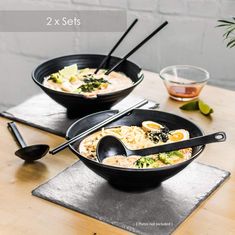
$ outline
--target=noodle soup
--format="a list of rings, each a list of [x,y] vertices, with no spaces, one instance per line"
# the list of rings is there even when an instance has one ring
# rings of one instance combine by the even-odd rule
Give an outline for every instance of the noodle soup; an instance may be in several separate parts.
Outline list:
[[[80,154],[90,159],[97,161],[96,154],[96,148],[98,143],[101,138],[107,135],[111,135],[116,137],[122,141],[129,149],[139,149],[151,147],[155,146],[184,140],[189,139],[189,133],[187,130],[181,129],[169,131],[167,127],[155,122],[149,121],[143,122],[141,127],[135,126],[123,126],[105,129],[104,128],[100,131],[96,132],[91,135],[87,137],[80,143],[79,150]],[[141,169],[148,168],[156,168],[168,165],[172,165],[189,159],[192,155],[192,148],[186,148],[188,149],[183,149],[166,153],[155,154],[147,156],[131,156],[127,157],[123,156],[109,156],[103,160],[103,164],[120,167],[131,168],[137,168]]]
[[[95,69],[90,68],[78,69],[77,65],[75,64],[63,69],[44,78],[43,86],[44,86],[54,90],[64,92],[77,94],[81,94],[88,97],[95,97],[99,94],[103,94],[112,92],[124,89],[132,86],[133,84],[132,80],[123,73],[113,71],[109,75],[105,75],[106,70],[103,69],[99,70],[97,74],[94,75]]]

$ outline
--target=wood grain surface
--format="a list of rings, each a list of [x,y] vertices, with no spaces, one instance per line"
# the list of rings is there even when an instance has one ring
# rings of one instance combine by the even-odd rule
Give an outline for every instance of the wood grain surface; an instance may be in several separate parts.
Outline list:
[[[119,234],[130,234],[127,232],[89,217],[51,203],[32,196],[30,191],[50,178],[54,176],[65,168],[77,161],[77,157],[68,150],[62,152],[55,156],[47,155],[43,160],[39,161],[35,164],[26,164],[14,155],[14,151],[18,148],[7,128],[8,119],[0,118],[0,219],[0,234],[7,235],[15,235],[22,234],[26,235],[57,234],[61,235],[86,234],[94,235]],[[169,99],[166,91],[160,79],[157,74],[149,72],[145,72],[145,80],[133,93],[156,101],[160,103],[160,110],[176,113],[191,120],[197,124],[207,133],[222,130],[226,132],[228,138],[226,143],[207,146],[205,152],[196,160],[201,162],[227,170],[231,172],[231,177],[219,188],[197,209],[179,227],[174,234],[235,234],[235,158],[234,154],[235,132],[235,92],[210,86],[206,86],[202,92],[201,98],[213,107],[215,112],[211,117],[206,117],[197,112],[180,111],[179,107],[182,103]],[[33,144],[40,143],[46,143],[53,147],[61,143],[65,139],[19,123],[18,126],[27,143]]]

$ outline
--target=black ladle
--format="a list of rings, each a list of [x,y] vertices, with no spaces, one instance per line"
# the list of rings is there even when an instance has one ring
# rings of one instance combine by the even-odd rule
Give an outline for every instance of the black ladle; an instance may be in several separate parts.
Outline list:
[[[98,143],[96,151],[98,161],[101,162],[107,157],[119,155],[126,156],[134,155],[143,156],[160,153],[172,151],[191,147],[199,146],[212,143],[219,142],[224,142],[226,139],[226,134],[223,132],[217,132],[212,134],[193,138],[186,140],[168,144],[165,144],[153,147],[135,150],[131,150],[126,147],[119,139],[113,136],[106,136],[101,139]]]
[[[17,142],[21,148],[15,152],[15,156],[16,155],[27,162],[32,162],[41,158],[46,155],[49,150],[49,146],[44,144],[42,144],[27,146],[24,140],[14,122],[10,122],[9,124],[8,122],[8,127],[11,132],[14,136]]]

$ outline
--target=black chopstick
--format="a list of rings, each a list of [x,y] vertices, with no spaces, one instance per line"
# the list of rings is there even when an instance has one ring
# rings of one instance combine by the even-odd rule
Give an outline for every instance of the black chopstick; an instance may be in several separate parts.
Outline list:
[[[122,36],[110,51],[106,57],[105,57],[97,68],[94,73],[95,74],[99,71],[110,57],[111,55],[116,49],[123,40],[125,37],[130,31],[137,22],[139,20],[136,18],[124,33]]]
[[[49,153],[53,155],[68,147],[69,145],[77,141],[78,141],[78,139],[82,138],[91,133],[101,128],[115,120],[116,120],[121,117],[133,110],[133,109],[138,108],[149,102],[145,99],[140,102],[139,102],[132,106],[118,113],[103,121],[96,125],[84,132],[76,136],[69,140],[70,141],[65,142],[49,152]]]
[[[116,68],[124,61],[135,52],[144,44],[149,40],[162,29],[169,23],[166,21],[162,24],[148,36],[135,47],[128,53],[119,61],[108,70],[108,71],[104,74],[107,75],[110,73]]]

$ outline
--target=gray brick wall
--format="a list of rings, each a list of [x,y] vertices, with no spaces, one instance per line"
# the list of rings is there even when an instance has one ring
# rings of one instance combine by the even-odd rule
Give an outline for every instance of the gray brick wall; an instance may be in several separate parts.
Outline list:
[[[163,67],[174,64],[190,64],[206,68],[211,74],[211,84],[212,84],[235,90],[235,49],[227,49],[222,38],[222,31],[215,27],[217,23],[217,19],[235,16],[235,0],[10,0],[0,0],[0,10],[46,10],[105,9],[126,9],[129,23],[136,17],[139,17],[139,22],[128,37],[128,38],[117,51],[116,56],[122,56],[129,49],[133,47],[136,43],[161,22],[167,19],[170,23],[167,28],[130,58],[140,65],[145,69],[157,72]],[[104,34],[91,32],[89,33],[0,33],[0,61],[1,71],[0,104],[7,106],[17,104],[40,90],[32,82],[30,76],[31,70],[39,63],[46,59],[57,56],[73,53],[106,53],[122,33],[108,33]]]

